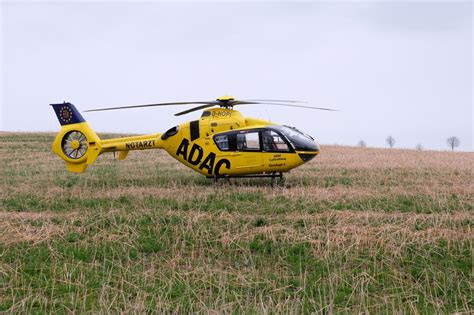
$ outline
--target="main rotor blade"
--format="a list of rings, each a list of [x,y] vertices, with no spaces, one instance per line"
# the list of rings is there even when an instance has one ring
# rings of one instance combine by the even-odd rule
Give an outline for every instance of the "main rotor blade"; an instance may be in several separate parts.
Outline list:
[[[293,100],[278,100],[260,99],[254,99],[252,100],[243,100],[241,101],[258,102],[277,102],[294,103],[309,103],[305,101]]]
[[[220,103],[216,101],[198,101],[196,102],[178,102],[164,103],[148,104],[140,105],[136,105],[117,107],[102,108],[96,109],[85,110],[84,112],[92,112],[99,111],[116,110],[122,109],[139,108],[145,107],[164,106],[182,105],[201,104],[207,104],[212,106],[217,105]]]
[[[229,100],[228,105],[232,106],[237,105],[244,105],[257,104],[261,104],[258,102],[252,101],[248,101],[232,100],[234,101],[230,101]]]
[[[337,109],[323,108],[319,107],[315,107],[303,105],[289,104],[276,103],[266,102],[237,102],[232,105],[239,105],[254,104],[271,105],[278,106],[295,107],[312,109],[330,111],[338,111]]]
[[[211,104],[203,105],[191,108],[181,112],[176,113],[175,116],[179,116],[192,112],[203,109],[211,107],[218,105],[220,104],[218,103],[216,104]]]
[[[211,104],[211,102],[210,101],[207,105],[203,105],[192,108],[175,114],[175,116],[179,116],[195,111],[215,106],[223,106],[224,104],[228,106],[231,106],[243,104],[257,104],[254,102],[243,101],[233,100],[232,100],[224,102],[220,101],[216,101]]]
[[[244,101],[234,100],[228,102],[229,107],[230,106],[243,105],[259,105],[257,104],[268,105],[280,106],[293,107],[304,108],[320,110],[331,111],[339,111],[335,109],[316,107],[293,104],[274,103],[268,102],[258,102]],[[180,116],[188,113],[207,108],[212,107],[217,105],[221,105],[223,104],[219,102],[215,102],[218,104],[208,104],[195,107],[175,114],[175,116]]]

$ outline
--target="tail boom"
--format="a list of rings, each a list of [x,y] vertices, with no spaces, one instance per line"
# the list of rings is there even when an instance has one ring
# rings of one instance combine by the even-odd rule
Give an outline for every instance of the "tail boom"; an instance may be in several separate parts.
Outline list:
[[[50,104],[52,105],[62,127],[55,139],[52,146],[53,152],[65,161],[68,171],[77,173],[81,173],[85,171],[88,165],[94,163],[98,156],[105,152],[119,152],[119,160],[125,159],[129,151],[135,150],[156,149],[162,148],[161,134],[155,134],[118,138],[101,140],[99,137],[81,115],[72,103],[63,103],[61,104]]]

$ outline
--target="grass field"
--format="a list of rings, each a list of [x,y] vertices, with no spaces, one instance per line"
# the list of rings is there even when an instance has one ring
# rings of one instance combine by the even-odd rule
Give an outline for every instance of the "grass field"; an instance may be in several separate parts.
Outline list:
[[[287,175],[287,188],[268,188],[269,180],[235,181],[217,186],[159,151],[131,152],[125,161],[114,161],[113,155],[104,155],[82,175],[68,174],[62,161],[51,152],[52,134],[21,134],[1,133],[0,138],[0,312],[38,313],[91,312],[158,312],[327,313],[433,313],[474,313],[473,231],[474,223],[474,154],[443,152],[322,146],[322,155]]]

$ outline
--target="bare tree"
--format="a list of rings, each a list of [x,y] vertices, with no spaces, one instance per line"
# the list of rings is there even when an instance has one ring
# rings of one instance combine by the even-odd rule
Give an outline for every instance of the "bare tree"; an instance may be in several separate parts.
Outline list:
[[[421,144],[417,144],[415,148],[417,149],[415,150],[422,151],[423,150],[423,146]]]
[[[460,141],[458,137],[454,136],[452,136],[448,138],[447,141],[448,146],[454,151],[454,148],[459,146],[460,145]]]
[[[389,135],[386,139],[387,144],[391,147],[389,148],[393,148],[393,145],[394,147],[396,140],[395,142],[395,138],[390,135],[390,137]]]
[[[357,145],[362,148],[365,148],[366,146],[366,142],[364,140],[360,140]]]

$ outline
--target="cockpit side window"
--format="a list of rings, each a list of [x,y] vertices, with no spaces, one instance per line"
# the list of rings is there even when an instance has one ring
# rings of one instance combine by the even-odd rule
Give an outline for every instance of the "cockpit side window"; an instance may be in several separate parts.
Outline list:
[[[278,133],[272,130],[263,130],[262,133],[262,139],[263,151],[272,152],[286,152],[290,151],[290,148],[288,144],[282,138]]]

